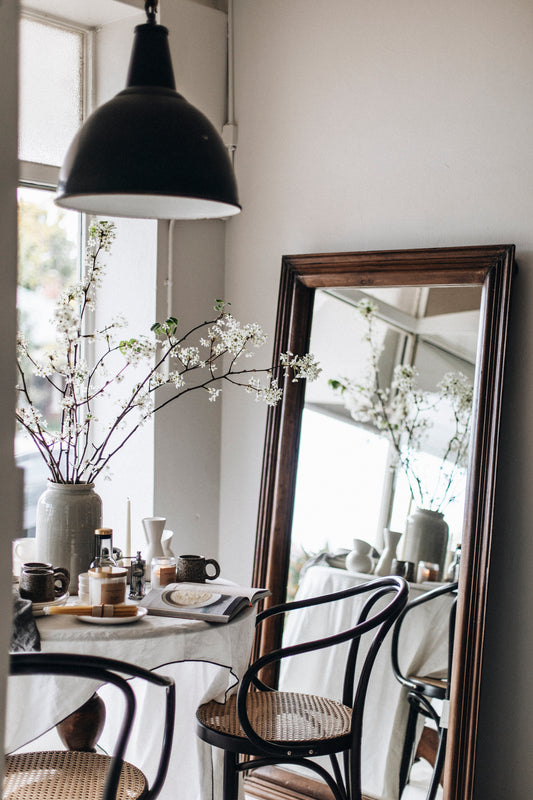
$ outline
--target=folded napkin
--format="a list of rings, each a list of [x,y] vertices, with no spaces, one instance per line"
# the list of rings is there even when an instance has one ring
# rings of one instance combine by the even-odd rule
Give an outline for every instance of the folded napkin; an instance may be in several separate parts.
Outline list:
[[[312,557],[305,562],[300,571],[300,581],[309,567],[320,565],[321,566],[328,566],[341,569],[346,569],[346,557],[349,551],[347,550],[339,550],[334,553],[330,552],[324,552]]]
[[[318,565],[321,566],[327,566],[339,569],[346,569],[346,557],[350,551],[342,548],[334,552],[322,552],[317,555],[312,557],[305,562],[300,571],[299,578],[301,580],[308,568]],[[373,559],[379,558],[380,554],[373,546],[370,553],[370,554]]]
[[[10,648],[11,652],[34,651],[40,651],[41,647],[39,632],[33,616],[31,600],[21,598],[18,589],[13,587],[13,609],[12,628]]]

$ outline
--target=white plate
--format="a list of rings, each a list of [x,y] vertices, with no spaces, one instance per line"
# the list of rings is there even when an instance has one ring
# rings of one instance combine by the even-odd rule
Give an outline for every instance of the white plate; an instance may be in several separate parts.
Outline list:
[[[76,619],[80,620],[80,621],[92,624],[109,625],[126,624],[135,622],[143,618],[147,613],[147,609],[143,607],[138,607],[136,616],[114,617],[96,617],[81,615],[76,615]]]
[[[210,597],[206,600],[204,600],[194,603],[189,602],[185,603],[181,603],[170,597],[177,594],[182,590],[174,589],[163,593],[162,598],[164,602],[173,607],[187,609],[202,608],[211,605],[219,600],[222,594],[218,593],[210,593]]]
[[[43,616],[43,610],[45,606],[61,606],[66,604],[69,597],[69,592],[66,593],[52,601],[43,602],[39,603],[32,603],[32,611],[34,616]]]

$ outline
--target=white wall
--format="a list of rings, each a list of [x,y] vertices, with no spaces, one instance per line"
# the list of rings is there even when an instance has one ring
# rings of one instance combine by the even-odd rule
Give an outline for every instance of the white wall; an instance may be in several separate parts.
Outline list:
[[[5,702],[5,677],[7,673],[7,656],[11,627],[11,539],[20,535],[21,524],[21,485],[16,475],[13,454],[14,430],[15,385],[16,277],[17,272],[16,251],[17,243],[16,230],[17,138],[17,3],[13,0],[4,0],[0,5],[0,49],[2,53],[2,69],[0,73],[0,125],[2,132],[2,144],[0,148],[0,202],[2,210],[0,217],[0,239],[2,243],[2,267],[0,271],[0,340],[2,344],[0,351],[0,450],[0,506],[2,510],[2,529],[0,539],[0,604],[3,610],[0,621],[0,736],[3,741]]]
[[[102,290],[99,294],[95,315],[97,326],[103,326],[120,312],[125,316],[129,324],[122,332],[125,337],[148,335],[156,315],[157,235],[157,222],[149,220],[114,219],[117,235],[110,254],[105,256],[103,260],[107,267]],[[144,536],[141,524],[142,517],[153,515],[154,470],[154,425],[146,424],[110,461],[110,480],[97,479],[95,487],[103,502],[103,524],[113,529],[113,543],[124,550],[126,540],[126,498],[131,499],[131,532],[132,552],[144,548]],[[96,33],[95,52],[96,107],[108,100],[125,87],[135,25],[145,21],[144,13],[127,9],[123,18],[101,26]],[[124,384],[119,384],[116,393],[117,398],[123,398]],[[97,416],[104,418],[104,414],[97,409]]]
[[[533,6],[529,0],[449,0],[445,4],[430,0],[290,0],[235,0],[236,104],[240,138],[235,161],[244,212],[229,223],[226,260],[226,295],[236,311],[262,323],[273,333],[281,257],[285,253],[314,252],[515,242],[519,264],[511,327],[502,444],[502,465],[495,530],[494,564],[490,587],[492,603],[484,678],[486,690],[481,718],[476,796],[485,800],[530,798],[533,787],[531,699],[533,692],[530,574],[533,555],[530,521],[533,516],[532,474],[533,420],[531,412],[533,352],[529,308],[533,303],[533,103]],[[241,395],[223,404],[220,556],[223,563],[240,554],[239,580],[250,579],[255,532],[265,413]]]
[[[175,554],[198,553],[212,557],[217,557],[220,459],[220,405],[209,402],[205,392],[191,394],[171,404],[155,417],[155,479],[154,512],[167,518],[167,527],[175,532],[173,547]],[[190,102],[202,111],[220,132],[225,120],[226,16],[219,11],[185,0],[161,3],[161,22],[169,28],[169,38],[177,89]],[[204,320],[212,318],[214,301],[224,293],[224,240],[226,223],[216,220],[176,223],[173,233],[173,285],[171,314],[179,318],[182,333]],[[166,292],[167,254],[166,225],[160,229],[160,252],[158,278],[158,320],[167,318]]]

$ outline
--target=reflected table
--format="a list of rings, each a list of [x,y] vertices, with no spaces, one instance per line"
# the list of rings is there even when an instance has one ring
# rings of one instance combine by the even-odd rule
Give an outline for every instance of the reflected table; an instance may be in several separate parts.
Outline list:
[[[198,741],[195,732],[195,713],[198,705],[210,699],[222,701],[236,684],[248,666],[255,625],[255,609],[249,609],[227,624],[219,624],[152,616],[148,615],[136,622],[117,625],[88,624],[69,616],[41,617],[37,620],[43,652],[62,652],[97,655],[124,660],[169,676],[176,681],[177,703],[173,750],[167,779],[160,796],[164,800],[173,800],[180,795],[180,788],[187,787],[187,800],[210,800],[217,797],[219,785],[218,762],[213,766],[211,749]],[[5,750],[10,753],[50,729],[89,699],[97,687],[95,683],[75,678],[33,676],[9,678]],[[158,751],[161,742],[163,700],[154,688],[142,688],[135,686],[138,709],[137,718],[126,757],[142,769],[149,779],[155,774]],[[107,751],[112,748],[120,717],[119,701],[113,687],[103,686],[97,690],[106,703],[106,724],[98,744]],[[63,749],[55,732],[56,740],[40,749]]]
[[[364,715],[362,755],[362,787],[365,795],[382,800],[397,800],[399,770],[408,710],[408,705],[403,688],[394,677],[391,665],[390,631],[378,654],[370,680]],[[448,626],[451,597],[445,596],[425,605],[408,617],[402,628],[400,662],[407,673],[444,677],[447,669]],[[282,662],[280,673],[280,686],[283,690],[323,694],[335,699],[341,700],[345,661],[339,648],[305,654]],[[288,613],[282,642],[284,646],[311,639],[320,639],[337,630],[349,628],[358,609],[358,597],[339,602]],[[299,585],[296,600],[339,591],[372,580],[372,575],[349,573],[345,570],[322,566],[313,566],[308,569]],[[410,583],[410,600],[436,587],[436,583],[415,584]]]

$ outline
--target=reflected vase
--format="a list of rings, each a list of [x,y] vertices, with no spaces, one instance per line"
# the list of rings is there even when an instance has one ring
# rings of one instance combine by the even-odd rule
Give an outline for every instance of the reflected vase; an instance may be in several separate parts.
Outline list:
[[[376,566],[375,574],[380,577],[390,576],[391,574],[392,561],[396,558],[396,552],[402,533],[386,528],[384,531],[384,538],[385,546],[381,556]]]
[[[403,556],[404,560],[413,562],[417,566],[420,561],[425,561],[439,564],[439,574],[438,579],[442,581],[448,546],[449,529],[442,512],[425,509],[417,508],[407,519]]]
[[[70,573],[70,585],[75,593],[77,588],[79,574],[86,572],[94,556],[94,531],[102,525],[102,502],[100,497],[94,490],[94,484],[66,484],[49,481],[48,487],[38,500],[36,516],[36,542],[37,560],[52,563],[54,567],[66,567]]]
[[[370,544],[364,540],[354,539],[353,542],[353,549],[346,557],[346,568],[348,572],[355,573],[360,573],[367,574],[372,572],[373,566],[373,562],[370,554],[372,549]]]

